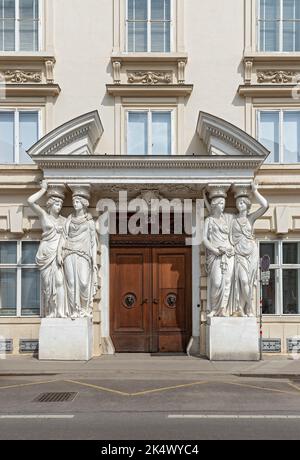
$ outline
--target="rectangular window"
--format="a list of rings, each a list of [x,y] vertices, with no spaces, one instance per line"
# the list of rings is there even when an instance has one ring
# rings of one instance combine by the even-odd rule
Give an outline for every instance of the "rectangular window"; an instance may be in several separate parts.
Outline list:
[[[271,153],[267,160],[267,163],[300,163],[300,111],[290,111],[281,110],[277,111],[258,111],[258,136],[259,140]]]
[[[10,317],[33,316],[40,316],[40,273],[36,265],[35,259],[40,242],[0,242],[0,316]]]
[[[0,0],[0,51],[38,51],[39,49],[40,10],[39,5],[39,0]]]
[[[300,4],[299,0],[259,0],[258,17],[259,51],[266,52],[295,52],[300,51]]]
[[[300,314],[300,242],[266,242],[260,243],[260,256],[269,255],[271,260],[271,265],[270,270],[271,274],[271,278],[269,286],[262,286],[262,296],[263,314],[282,315],[296,315]]]
[[[127,47],[129,52],[171,52],[171,0],[127,0]]]
[[[31,159],[26,152],[30,147],[36,143],[39,138],[39,111],[15,110],[13,111],[0,111],[0,164],[21,164],[32,163]]]
[[[172,115],[171,111],[128,111],[127,134],[127,155],[154,155],[158,156],[163,155],[172,155]]]

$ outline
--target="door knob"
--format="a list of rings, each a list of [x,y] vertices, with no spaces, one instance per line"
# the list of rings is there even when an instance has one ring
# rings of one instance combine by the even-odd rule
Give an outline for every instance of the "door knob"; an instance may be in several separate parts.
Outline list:
[[[141,304],[141,305],[148,304],[148,299],[144,299]]]
[[[157,299],[153,299],[153,303],[155,304],[159,304],[159,300]]]

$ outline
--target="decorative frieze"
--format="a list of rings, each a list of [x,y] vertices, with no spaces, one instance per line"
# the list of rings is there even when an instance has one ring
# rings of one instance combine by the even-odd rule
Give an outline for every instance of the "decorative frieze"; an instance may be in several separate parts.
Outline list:
[[[258,83],[286,84],[293,83],[293,80],[294,82],[296,76],[300,74],[296,71],[278,70],[257,70],[257,79]]]
[[[172,82],[172,75],[170,72],[164,71],[160,72],[148,71],[134,71],[128,73],[128,83],[133,84],[155,85],[158,84],[171,84]]]
[[[11,83],[19,84],[30,83],[41,83],[42,79],[42,74],[41,72],[20,70],[16,69],[17,70],[8,70],[4,72],[4,78],[6,82]]]

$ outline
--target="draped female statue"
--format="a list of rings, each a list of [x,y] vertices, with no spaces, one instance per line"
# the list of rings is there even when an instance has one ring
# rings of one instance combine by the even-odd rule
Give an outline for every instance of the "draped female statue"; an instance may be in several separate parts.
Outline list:
[[[231,233],[231,239],[235,252],[233,298],[233,312],[234,316],[257,316],[253,307],[253,292],[257,279],[259,256],[258,247],[253,233],[255,221],[265,214],[269,206],[268,201],[257,191],[257,187],[253,182],[252,191],[254,196],[260,205],[260,207],[256,212],[250,213],[252,203],[246,191],[241,188],[237,190],[235,196],[238,213],[232,222]]]
[[[74,212],[67,220],[65,227],[65,231],[60,243],[58,253],[58,262],[63,268],[64,272],[67,297],[67,303],[68,315],[73,318],[84,317],[92,317],[93,311],[93,298],[96,292],[97,286],[97,253],[96,230],[94,221],[92,217],[88,212],[90,194],[84,190],[73,193],[73,202]]]
[[[63,274],[61,267],[57,264],[57,251],[59,243],[64,227],[66,219],[60,215],[64,198],[64,193],[59,187],[51,189],[48,193],[47,212],[36,203],[47,193],[48,185],[46,181],[42,181],[41,190],[33,195],[27,200],[30,207],[39,217],[43,232],[38,252],[36,258],[36,262],[41,272],[41,287],[45,317],[54,318],[62,318],[66,316],[65,305],[65,296]]]
[[[205,194],[204,195],[205,202],[210,214],[205,222],[204,239],[204,244],[206,248],[206,263],[208,278],[208,305],[210,309],[209,316],[230,316],[232,311],[231,298],[231,292],[233,276],[234,254],[234,250],[229,238],[231,224],[233,216],[229,214],[224,213],[226,202],[226,192],[222,195],[220,189],[217,195],[211,195],[212,200],[210,205]]]

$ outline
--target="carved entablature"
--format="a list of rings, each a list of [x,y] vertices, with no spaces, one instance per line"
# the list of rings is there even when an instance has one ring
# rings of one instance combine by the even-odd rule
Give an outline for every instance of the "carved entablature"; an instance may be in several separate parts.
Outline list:
[[[187,62],[187,55],[183,53],[171,53],[167,55],[160,53],[139,53],[139,55],[133,54],[122,54],[111,57],[112,67],[112,75],[113,83],[107,85],[107,90],[110,95],[117,96],[169,96],[187,96],[192,92],[193,86],[185,84],[185,70]]]
[[[293,98],[293,91],[300,81],[300,71],[299,58],[291,54],[284,55],[275,53],[269,54],[258,53],[244,57],[244,84],[239,86],[239,92],[240,96],[249,97],[282,97]]]
[[[37,55],[26,56],[12,55],[10,56],[0,56],[0,82],[6,93],[6,97],[15,97],[22,96],[26,97],[37,96],[57,96],[60,92],[60,88],[58,84],[55,84],[54,75],[55,57]]]

